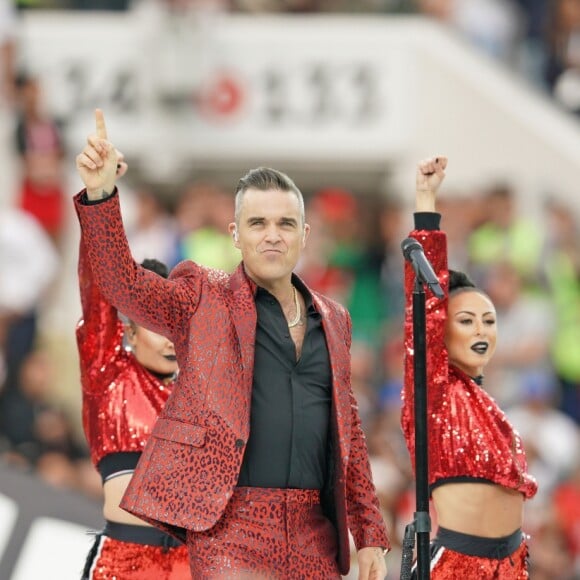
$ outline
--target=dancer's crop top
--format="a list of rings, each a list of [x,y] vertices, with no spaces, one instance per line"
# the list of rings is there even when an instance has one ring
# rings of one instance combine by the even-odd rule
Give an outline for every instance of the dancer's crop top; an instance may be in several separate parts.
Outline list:
[[[445,233],[438,230],[440,215],[435,213],[416,213],[415,218],[415,230],[409,234],[420,242],[445,292],[445,298],[440,300],[426,290],[427,392],[429,484],[431,488],[448,481],[483,481],[500,485],[520,492],[527,498],[533,497],[537,490],[537,482],[527,471],[527,463],[521,439],[493,398],[472,378],[448,362],[448,354],[444,343],[449,275],[447,263],[447,246]],[[414,422],[413,339],[412,298],[415,277],[412,267],[406,262],[405,270],[406,317],[405,322],[405,376],[401,422],[407,445],[415,468],[414,445],[415,427]]]
[[[123,324],[119,318],[117,310],[105,301],[92,279],[90,267],[81,248],[78,272],[83,316],[76,329],[77,342],[80,361],[82,392],[82,415],[84,432],[89,446],[92,461],[104,480],[112,474],[133,470],[149,436],[156,420],[171,392],[172,382],[166,384],[140,364],[123,346]]]

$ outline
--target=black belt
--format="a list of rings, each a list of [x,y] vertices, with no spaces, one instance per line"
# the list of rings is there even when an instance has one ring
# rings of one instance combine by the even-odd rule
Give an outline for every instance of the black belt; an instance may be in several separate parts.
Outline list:
[[[119,541],[127,542],[152,546],[158,546],[166,548],[179,547],[182,543],[168,534],[154,527],[136,525],[114,522],[107,520],[103,531],[103,535]]]
[[[523,534],[520,528],[510,535],[497,538],[492,538],[470,535],[439,527],[437,534],[432,543],[432,547],[434,551],[441,546],[460,553],[466,555],[486,558],[499,559],[507,558],[519,548],[523,540]]]

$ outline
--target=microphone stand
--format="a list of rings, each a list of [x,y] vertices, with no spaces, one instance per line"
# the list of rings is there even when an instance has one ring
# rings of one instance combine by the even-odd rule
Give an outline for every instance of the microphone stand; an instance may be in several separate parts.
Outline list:
[[[415,534],[417,539],[417,580],[430,580],[430,538],[431,524],[429,510],[428,470],[427,408],[426,330],[425,299],[425,293],[422,280],[416,274],[413,295],[413,336],[414,358],[415,458],[416,484],[416,509],[413,522],[406,526],[403,542],[403,555],[401,567],[401,580],[410,580],[413,548],[415,544]]]

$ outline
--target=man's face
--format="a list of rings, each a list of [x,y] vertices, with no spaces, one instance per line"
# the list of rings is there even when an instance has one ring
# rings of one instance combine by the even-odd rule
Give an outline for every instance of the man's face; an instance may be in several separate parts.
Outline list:
[[[258,285],[268,289],[275,287],[278,283],[288,280],[297,263],[309,232],[309,225],[303,224],[298,197],[294,192],[271,190],[264,191],[248,189],[242,199],[236,237],[234,237],[234,245],[241,250],[246,272]],[[232,235],[236,229],[235,224],[229,224]]]

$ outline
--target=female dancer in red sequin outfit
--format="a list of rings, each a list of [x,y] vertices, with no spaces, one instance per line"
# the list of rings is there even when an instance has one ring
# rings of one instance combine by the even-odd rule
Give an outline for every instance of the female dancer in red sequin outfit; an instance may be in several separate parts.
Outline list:
[[[88,557],[82,580],[190,580],[187,549],[171,537],[122,510],[118,505],[154,423],[169,396],[177,366],[173,344],[163,337],[131,323],[124,327],[115,308],[106,303],[93,281],[89,265],[82,260],[86,253],[80,252],[79,277],[83,316],[77,328],[77,341],[80,358],[83,405],[83,424],[93,463],[102,476],[103,481],[105,529],[96,538]],[[154,260],[146,260],[143,265],[167,278],[167,270],[163,264]],[[124,335],[131,351],[123,347]]]
[[[415,228],[410,235],[421,243],[447,296],[442,301],[429,293],[426,300],[427,342],[429,462],[429,483],[439,527],[431,546],[431,578],[435,580],[478,579],[524,580],[528,578],[526,542],[521,530],[524,500],[533,497],[537,490],[535,479],[529,475],[521,440],[495,402],[481,386],[483,370],[493,354],[496,342],[496,312],[491,300],[462,273],[448,271],[446,237],[439,229],[440,214],[434,212],[436,192],[444,177],[447,159],[439,156],[420,163],[417,170]],[[405,333],[405,384],[403,396],[402,425],[414,465],[414,442],[412,300],[414,273],[410,264],[405,265],[406,310]]]

